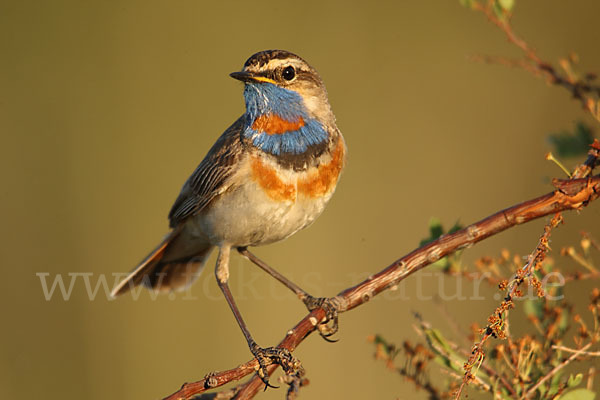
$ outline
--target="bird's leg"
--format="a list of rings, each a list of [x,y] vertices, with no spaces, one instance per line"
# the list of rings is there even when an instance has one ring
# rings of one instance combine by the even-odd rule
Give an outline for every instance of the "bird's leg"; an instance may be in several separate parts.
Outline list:
[[[326,320],[318,325],[320,335],[327,341],[335,341],[328,338],[338,331],[338,313],[340,310],[339,303],[333,298],[315,298],[309,294],[297,285],[281,274],[252,253],[245,247],[237,247],[239,253],[248,259],[264,271],[287,287],[297,295],[305,305],[309,311],[321,308],[326,312]]]
[[[247,247],[238,247],[237,249],[239,253],[245,257],[275,279],[280,282],[292,291],[304,302],[304,299],[311,296],[305,291],[293,282],[275,270],[248,250]]]
[[[245,337],[251,352],[257,360],[259,364],[259,368],[257,372],[259,376],[265,384],[265,389],[268,387],[276,387],[269,383],[269,377],[267,367],[270,363],[275,363],[281,366],[286,373],[292,372],[299,368],[300,364],[287,349],[270,347],[268,348],[261,348],[253,339],[244,321],[232,295],[228,285],[229,271],[229,261],[230,247],[224,246],[220,248],[215,273],[217,282],[227,301]]]

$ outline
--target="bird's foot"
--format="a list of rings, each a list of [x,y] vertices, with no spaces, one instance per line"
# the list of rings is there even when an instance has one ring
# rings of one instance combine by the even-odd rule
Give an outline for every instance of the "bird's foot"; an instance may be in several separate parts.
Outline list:
[[[339,300],[335,297],[331,298],[316,298],[309,295],[302,300],[310,312],[318,308],[322,308],[325,312],[325,319],[321,321],[316,325],[322,338],[329,342],[335,342],[338,341],[329,338],[339,330],[338,317],[338,313],[341,309]]]
[[[290,375],[301,368],[300,361],[293,356],[290,351],[284,348],[275,347],[261,348],[255,342],[249,347],[252,353],[255,357],[259,364],[257,373],[265,385],[265,390],[269,387],[278,388],[269,383],[269,376],[267,368],[268,365],[275,364],[280,365],[286,374]]]
[[[306,373],[304,369],[301,367],[291,374],[287,374],[281,378],[280,378],[282,382],[288,385],[288,388],[286,396],[286,400],[292,400],[297,398],[300,388],[309,385],[309,380],[305,377]]]

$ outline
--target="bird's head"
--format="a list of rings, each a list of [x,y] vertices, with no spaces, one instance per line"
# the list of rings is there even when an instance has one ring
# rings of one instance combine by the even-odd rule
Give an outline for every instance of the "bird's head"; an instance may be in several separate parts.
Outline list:
[[[283,50],[267,50],[252,55],[245,63],[241,71],[229,75],[245,83],[244,96],[246,104],[246,126],[242,135],[259,149],[276,156],[288,156],[320,153],[329,141],[331,132],[336,131],[335,120],[328,101],[325,87],[318,73],[299,56]]]
[[[330,108],[325,87],[317,71],[301,58],[293,53],[282,50],[268,50],[259,52],[251,56],[245,63],[241,71],[231,73],[230,76],[245,83],[244,95],[248,114],[253,118],[268,114],[272,114],[290,121],[299,118],[313,118],[327,125],[336,123]]]

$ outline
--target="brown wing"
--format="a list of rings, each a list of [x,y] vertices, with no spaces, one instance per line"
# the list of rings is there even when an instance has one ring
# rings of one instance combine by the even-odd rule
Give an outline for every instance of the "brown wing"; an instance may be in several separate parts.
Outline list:
[[[170,227],[174,228],[190,216],[195,214],[204,208],[218,195],[226,189],[226,180],[234,173],[234,168],[242,153],[241,131],[244,125],[244,116],[242,116],[222,134],[184,185],[169,214]]]

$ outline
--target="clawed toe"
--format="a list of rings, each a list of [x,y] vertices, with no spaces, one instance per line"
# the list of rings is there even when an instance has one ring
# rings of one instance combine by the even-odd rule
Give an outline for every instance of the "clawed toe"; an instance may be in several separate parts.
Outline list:
[[[322,308],[326,312],[325,320],[319,323],[317,326],[319,333],[323,339],[329,342],[337,342],[329,337],[333,335],[339,330],[338,315],[338,308],[339,306],[337,302],[334,298],[316,298],[308,295],[303,301],[310,312],[318,308]]]
[[[270,384],[267,366],[271,364],[279,364],[287,375],[293,373],[300,368],[300,362],[285,348],[274,347],[262,348],[255,344],[251,348],[252,352],[259,364],[257,373],[265,385],[265,390],[269,387],[274,388],[278,387]]]

